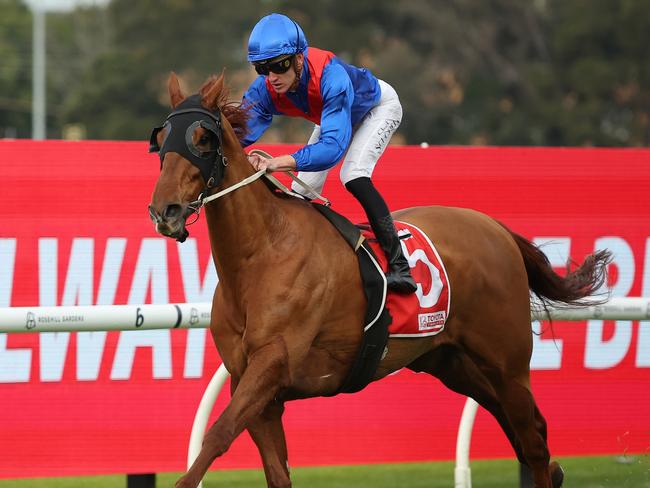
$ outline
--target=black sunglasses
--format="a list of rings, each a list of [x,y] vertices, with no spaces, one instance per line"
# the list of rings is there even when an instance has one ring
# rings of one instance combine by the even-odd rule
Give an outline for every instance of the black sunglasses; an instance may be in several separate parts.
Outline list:
[[[290,56],[281,60],[273,62],[254,63],[254,66],[257,73],[261,75],[268,76],[270,72],[277,74],[282,74],[287,72],[291,66],[294,58],[294,56]]]

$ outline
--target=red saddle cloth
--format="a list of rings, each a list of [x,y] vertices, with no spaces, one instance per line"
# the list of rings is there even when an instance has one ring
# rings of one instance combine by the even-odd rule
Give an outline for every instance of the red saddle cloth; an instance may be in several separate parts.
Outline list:
[[[434,245],[422,231],[413,225],[398,221],[395,221],[404,254],[410,265],[412,275],[417,284],[417,292],[407,295],[399,294],[388,290],[386,305],[393,319],[389,329],[390,337],[419,337],[435,335],[443,331],[450,308],[450,290],[448,278],[444,265]],[[371,246],[383,270],[387,272],[387,259],[376,240],[371,230],[362,232]]]

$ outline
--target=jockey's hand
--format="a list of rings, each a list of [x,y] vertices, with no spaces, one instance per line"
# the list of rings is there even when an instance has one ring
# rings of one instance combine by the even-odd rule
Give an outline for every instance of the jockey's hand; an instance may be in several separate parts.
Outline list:
[[[290,155],[284,155],[268,159],[263,157],[258,154],[249,154],[248,158],[253,167],[258,171],[264,169],[268,172],[280,171],[281,172],[292,171],[296,169],[296,163],[294,158]]]
[[[270,159],[265,158],[259,154],[255,153],[253,154],[247,154],[248,159],[249,161],[256,171],[262,170],[267,168],[267,163]]]

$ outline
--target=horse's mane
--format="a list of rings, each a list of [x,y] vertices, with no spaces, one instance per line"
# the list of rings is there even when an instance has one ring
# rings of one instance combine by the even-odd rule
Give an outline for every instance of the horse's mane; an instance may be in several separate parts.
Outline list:
[[[205,104],[207,103],[206,107],[213,110],[217,109],[221,111],[233,128],[237,138],[241,141],[248,132],[247,122],[250,116],[249,111],[251,105],[241,102],[228,101],[229,89],[225,82],[225,76],[223,72],[219,76],[213,75],[209,77],[199,90],[200,95]]]

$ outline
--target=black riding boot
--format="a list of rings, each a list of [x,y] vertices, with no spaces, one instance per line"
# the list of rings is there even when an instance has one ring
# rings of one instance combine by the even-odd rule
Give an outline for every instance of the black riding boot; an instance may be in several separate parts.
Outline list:
[[[365,210],[372,228],[382,249],[387,256],[389,267],[387,275],[387,284],[389,288],[398,292],[407,294],[415,292],[417,287],[415,282],[410,273],[410,267],[407,260],[403,254],[399,238],[387,206],[385,202],[369,178],[361,177],[346,183],[346,188],[356,197]]]

